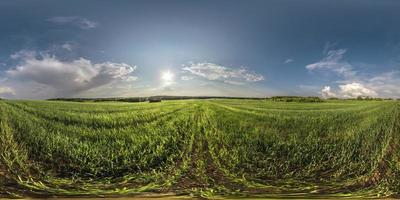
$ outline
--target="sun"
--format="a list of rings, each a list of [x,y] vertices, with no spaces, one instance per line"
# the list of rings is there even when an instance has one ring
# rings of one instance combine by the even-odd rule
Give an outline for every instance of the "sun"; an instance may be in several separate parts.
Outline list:
[[[174,74],[172,73],[168,70],[168,71],[163,72],[161,78],[163,81],[168,82],[172,82],[174,77]]]

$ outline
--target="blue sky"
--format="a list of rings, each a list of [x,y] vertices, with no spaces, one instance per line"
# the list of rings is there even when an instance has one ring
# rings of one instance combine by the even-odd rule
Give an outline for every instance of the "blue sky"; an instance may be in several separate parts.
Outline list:
[[[325,97],[340,97],[375,96],[400,98],[400,1],[351,0],[335,1],[291,0],[207,1],[175,0],[159,1],[45,1],[29,1],[0,1],[0,96],[6,98],[25,98],[40,99],[58,97],[92,97],[174,95],[259,96],[288,95],[309,95]]]

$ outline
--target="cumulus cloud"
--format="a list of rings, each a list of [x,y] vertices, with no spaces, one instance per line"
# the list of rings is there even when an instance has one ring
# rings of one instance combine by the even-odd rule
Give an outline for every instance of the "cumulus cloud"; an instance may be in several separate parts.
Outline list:
[[[0,87],[0,95],[14,95],[16,94],[14,90],[15,89],[13,89],[10,87]]]
[[[355,73],[352,68],[353,68],[351,64],[343,60],[344,54],[345,54],[347,50],[345,49],[340,49],[336,50],[331,50],[324,53],[324,58],[318,62],[307,65],[306,67],[309,71],[322,70],[327,70],[332,71],[340,75],[342,75],[348,77],[355,75]]]
[[[98,25],[98,23],[87,19],[82,17],[76,16],[58,16],[48,19],[48,21],[58,24],[64,24],[76,26],[82,29],[86,29],[84,30],[96,28]]]
[[[323,54],[324,54],[324,58],[318,62],[307,65],[306,68],[310,71],[317,71],[315,70],[333,72],[341,76],[342,80],[336,81],[337,84],[334,85],[336,89],[331,88],[331,86],[326,86],[319,92],[323,98],[329,97],[352,98],[360,96],[383,97],[400,97],[400,90],[398,86],[400,85],[400,72],[396,71],[388,72],[376,75],[372,75],[364,72],[363,74],[360,70],[357,74],[352,65],[343,59],[347,49],[329,50],[332,45],[328,44],[324,49]]]
[[[228,67],[212,63],[192,63],[182,68],[182,73],[185,75],[181,77],[182,80],[191,78],[195,77],[199,77],[204,78],[208,80],[215,81],[215,80],[222,81],[229,84],[244,84],[250,82],[255,82],[264,80],[264,77],[260,74],[255,73],[243,68],[236,68]]]
[[[373,90],[369,88],[360,83],[354,82],[352,83],[345,84],[343,85],[339,85],[340,91],[341,96],[342,96],[345,98],[353,98],[361,96],[369,96],[373,97],[377,96],[377,93]]]
[[[366,85],[370,88],[371,88],[375,91],[378,91],[379,96],[386,97],[391,97],[400,98],[400,71],[389,71],[391,72],[386,72],[379,75],[377,75],[371,78],[365,78]]]
[[[325,86],[323,90],[320,91],[321,96],[325,97],[329,97],[327,90],[335,94],[336,93],[337,97],[346,98],[352,98],[360,96],[382,97],[387,98],[400,98],[400,71],[390,71],[370,77],[371,76],[357,76],[354,80],[350,80],[340,81],[336,91],[332,91],[331,87],[328,86]],[[329,89],[325,88],[329,87]]]
[[[333,92],[331,91],[331,87],[329,86],[324,86],[324,87],[321,91],[320,93],[324,99],[325,98],[336,97],[338,96]]]
[[[32,82],[48,86],[56,90],[58,95],[68,96],[87,90],[111,83],[115,81],[131,81],[137,79],[130,74],[135,71],[136,67],[123,63],[114,63],[110,62],[98,63],[93,63],[89,60],[82,58],[70,61],[62,61],[53,56],[46,54],[38,54],[35,52],[26,52],[15,53],[13,57],[19,60],[19,64],[17,66],[6,71],[6,75],[15,81],[18,80],[21,82]]]
[[[360,82],[350,82],[352,83],[347,83],[338,85],[338,89],[335,91],[332,90],[330,86],[324,86],[320,93],[323,98],[336,97],[344,98],[348,98],[367,97],[365,96],[373,97],[377,97],[378,93],[373,89]]]

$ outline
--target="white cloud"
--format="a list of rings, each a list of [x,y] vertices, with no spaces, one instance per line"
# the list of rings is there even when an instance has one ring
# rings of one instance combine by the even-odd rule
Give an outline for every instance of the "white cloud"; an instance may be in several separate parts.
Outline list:
[[[354,98],[359,96],[384,97],[400,97],[400,89],[398,89],[400,84],[400,72],[394,72],[384,73],[380,75],[372,76],[373,77],[360,73],[356,73],[351,64],[343,60],[344,54],[346,53],[346,49],[332,50],[328,50],[331,46],[329,43],[324,50],[325,57],[320,61],[306,66],[307,69],[311,71],[317,70],[334,72],[339,75],[342,76],[343,80],[339,80],[336,91],[332,91],[331,86],[326,86],[320,91],[321,97],[326,97],[335,96],[343,98]]]
[[[294,61],[294,59],[289,58],[285,60],[284,63],[285,64],[286,64],[290,63]]]
[[[223,66],[217,64],[211,63],[192,63],[182,68],[182,72],[185,78],[189,76],[195,76],[207,79],[212,81],[217,80],[222,81],[229,84],[243,84],[247,82],[255,82],[264,80],[264,77],[260,74],[255,73],[243,68],[234,68]]]
[[[127,82],[137,81],[138,79],[138,77],[134,76],[128,76],[123,80]]]
[[[354,72],[351,64],[345,61],[343,61],[343,57],[347,50],[345,49],[341,49],[337,50],[331,50],[324,54],[325,57],[321,60],[315,63],[310,64],[305,67],[310,71],[319,70],[329,70],[341,75],[348,77],[354,76],[356,72]]]
[[[228,80],[224,80],[224,83],[226,83],[234,85],[244,85],[245,83],[237,81]]]
[[[338,44],[334,43],[327,41],[324,46],[323,51],[322,53],[325,54],[327,54],[328,51],[334,48],[334,47]]]
[[[0,95],[14,95],[16,94],[14,90],[15,89],[13,89],[10,87],[0,87]]]
[[[324,86],[324,87],[321,91],[320,93],[324,99],[325,98],[336,97],[338,96],[333,92],[331,91],[331,87],[329,86]]]
[[[387,72],[373,77],[371,78],[365,78],[366,85],[370,88],[371,88],[375,91],[378,91],[379,96],[384,97],[391,97],[400,98],[400,71],[390,71],[392,72]]]
[[[357,76],[355,80],[350,80],[340,81],[336,92],[338,97],[347,98],[352,98],[360,96],[382,97],[385,98],[400,98],[400,71],[393,71],[389,72],[383,73],[382,74],[370,77],[366,76]],[[325,97],[323,92],[321,90],[320,94]]]
[[[21,50],[17,52],[11,55],[10,54],[10,58],[15,60],[26,57],[34,57],[36,56],[36,52],[28,50]]]
[[[59,16],[48,19],[48,21],[58,24],[68,24],[79,27],[79,28],[87,30],[88,29],[92,29],[97,27],[98,25],[98,23],[87,19],[82,17],[76,16]]]
[[[70,51],[72,50],[72,44],[70,42],[66,42],[60,46],[62,47],[62,48],[67,50]]]
[[[353,98],[361,96],[369,96],[373,97],[377,96],[377,93],[373,90],[369,88],[360,83],[354,82],[352,83],[345,84],[343,85],[339,85],[341,97],[342,96],[346,98]]]
[[[181,76],[181,80],[186,81],[194,79],[194,77],[190,76]]]
[[[7,76],[14,81],[24,82],[28,88],[31,82],[47,86],[54,89],[58,95],[66,96],[70,96],[81,92],[117,81],[131,81],[137,79],[130,74],[135,71],[136,67],[123,63],[114,63],[110,62],[100,63],[93,63],[89,60],[82,58],[70,61],[62,61],[53,56],[46,54],[39,55],[35,52],[26,53],[18,53],[13,56],[21,62],[15,67],[5,72]]]
[[[320,92],[320,93],[323,98],[336,97],[345,98],[349,98],[366,97],[366,96],[373,97],[377,97],[378,93],[373,89],[360,82],[350,82],[352,83],[347,83],[339,85],[337,91],[332,91],[331,87],[329,86],[324,86],[324,87]]]

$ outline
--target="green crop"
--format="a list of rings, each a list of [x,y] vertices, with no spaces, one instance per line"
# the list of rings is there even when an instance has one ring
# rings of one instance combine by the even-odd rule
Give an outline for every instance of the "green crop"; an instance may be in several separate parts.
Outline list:
[[[213,197],[330,198],[400,197],[400,104],[395,101],[385,101],[329,100],[317,103],[262,100],[192,100],[170,101],[151,104],[147,103],[95,102],[17,101],[6,100],[0,101],[0,197],[88,196],[139,195],[148,192],[162,194],[188,195],[207,198]]]

